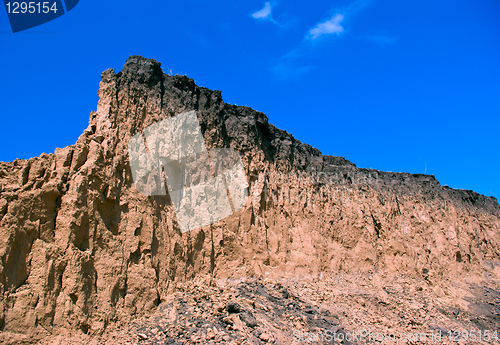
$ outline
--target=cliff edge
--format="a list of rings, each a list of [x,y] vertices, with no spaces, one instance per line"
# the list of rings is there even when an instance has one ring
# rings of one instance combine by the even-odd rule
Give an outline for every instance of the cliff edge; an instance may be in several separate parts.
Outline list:
[[[110,68],[102,73],[97,110],[91,113],[88,127],[75,144],[35,158],[0,163],[0,324],[4,332],[32,334],[65,328],[88,334],[98,334],[111,324],[150,313],[169,296],[173,285],[199,277],[208,279],[250,277],[296,277],[320,275],[324,272],[364,272],[382,270],[424,279],[436,285],[445,278],[483,274],[500,260],[500,209],[496,199],[473,192],[442,187],[433,176],[383,172],[360,168],[341,157],[325,156],[318,150],[297,140],[290,134],[273,126],[265,115],[249,108],[224,103],[220,92],[200,87],[187,77],[165,75],[157,61],[132,55],[118,74]],[[232,148],[240,153],[249,185],[250,197],[244,207],[221,221],[184,234],[180,232],[172,205],[167,197],[141,195],[135,190],[128,155],[128,144],[131,137],[155,122],[195,109],[207,148]]]

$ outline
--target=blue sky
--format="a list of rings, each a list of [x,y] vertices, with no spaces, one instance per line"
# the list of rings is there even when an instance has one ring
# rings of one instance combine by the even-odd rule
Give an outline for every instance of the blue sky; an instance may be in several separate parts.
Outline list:
[[[140,55],[160,61],[165,72],[184,74],[195,80],[198,85],[219,90],[226,102],[251,107],[267,114],[271,123],[327,154],[345,157],[361,167],[390,171],[434,174],[442,184],[500,197],[500,143],[500,2],[496,1],[250,1],[125,1],[115,2],[82,0],[72,11],[50,22],[23,32],[12,34],[5,9],[0,9],[0,92],[1,110],[0,162],[36,156],[74,143],[87,125],[89,112],[96,109],[100,73],[110,67],[119,72],[129,55]]]

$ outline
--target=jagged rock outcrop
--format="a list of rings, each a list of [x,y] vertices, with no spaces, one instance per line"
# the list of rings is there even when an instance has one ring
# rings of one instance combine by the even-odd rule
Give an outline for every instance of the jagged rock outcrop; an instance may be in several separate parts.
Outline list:
[[[500,209],[495,198],[441,186],[433,176],[383,172],[359,168],[341,157],[324,156],[317,150],[270,124],[264,113],[224,103],[220,92],[200,87],[187,77],[165,75],[157,61],[133,55],[118,74],[112,68],[102,73],[97,111],[91,113],[88,127],[74,145],[31,159],[0,163],[0,286],[0,317],[2,330],[27,334],[42,329],[51,331],[60,327],[79,330],[90,334],[99,333],[111,323],[147,313],[167,297],[172,283],[196,277],[286,276],[314,275],[326,271],[360,271],[376,268],[437,281],[442,277],[481,274],[487,265],[500,259]],[[231,148],[240,152],[249,183],[250,198],[244,207],[231,216],[214,224],[184,234],[180,233],[169,197],[141,195],[135,191],[128,156],[128,143],[131,137],[153,123],[189,110],[196,110],[207,148]]]

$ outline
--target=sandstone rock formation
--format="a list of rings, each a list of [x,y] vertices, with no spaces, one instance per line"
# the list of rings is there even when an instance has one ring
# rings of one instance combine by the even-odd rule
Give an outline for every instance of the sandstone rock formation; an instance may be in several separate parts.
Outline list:
[[[403,274],[437,284],[442,280],[482,274],[487,270],[498,273],[500,254],[500,210],[497,200],[471,191],[456,190],[441,186],[433,176],[383,172],[359,168],[342,157],[325,156],[319,151],[271,125],[265,115],[249,108],[224,103],[220,92],[200,87],[187,77],[165,75],[155,61],[132,55],[118,74],[110,68],[102,73],[97,110],[91,113],[88,127],[74,145],[31,159],[0,163],[0,309],[0,321],[3,332],[30,334],[68,329],[89,334],[98,334],[111,324],[151,313],[160,302],[168,299],[174,285],[194,278],[285,277],[318,276],[325,272],[367,272],[376,269]],[[250,197],[246,205],[231,216],[209,226],[183,234],[179,230],[169,197],[141,195],[135,190],[128,157],[128,143],[131,137],[153,123],[189,110],[196,110],[207,148],[232,148],[240,153],[248,179]]]

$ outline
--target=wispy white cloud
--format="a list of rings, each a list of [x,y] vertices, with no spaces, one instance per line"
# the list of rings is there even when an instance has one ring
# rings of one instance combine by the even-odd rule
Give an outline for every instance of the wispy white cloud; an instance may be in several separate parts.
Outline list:
[[[251,14],[252,17],[258,20],[266,20],[270,21],[280,27],[283,27],[277,22],[276,22],[272,16],[272,7],[271,2],[265,2],[264,6],[262,9]]]
[[[324,35],[340,35],[344,30],[341,24],[344,19],[344,14],[336,12],[328,19],[320,22],[308,30],[300,44],[279,58],[274,66],[273,71],[275,75],[281,79],[289,79],[297,77],[309,72],[315,68],[311,63],[311,58],[313,58],[317,44],[313,41]]]
[[[264,6],[262,9],[251,14],[252,17],[256,19],[271,19],[272,21],[271,12],[272,10],[270,2],[265,2]]]
[[[281,79],[289,79],[310,72],[316,68],[314,61],[316,55],[322,51],[319,47],[324,47],[326,43],[335,43],[331,41],[320,39],[326,36],[344,36],[342,37],[358,40],[370,41],[382,46],[391,45],[397,43],[397,38],[389,35],[379,34],[366,35],[362,36],[354,35],[350,30],[350,25],[352,25],[352,18],[359,12],[367,8],[372,2],[372,0],[353,0],[346,5],[341,7],[332,8],[327,15],[326,20],[319,21],[307,31],[299,44],[285,54],[278,58],[273,67],[274,75]]]
[[[336,34],[338,35],[344,31],[344,28],[339,24],[343,21],[344,17],[342,14],[334,14],[331,19],[325,21],[317,24],[315,27],[309,30],[307,37],[314,40],[325,34]]]

